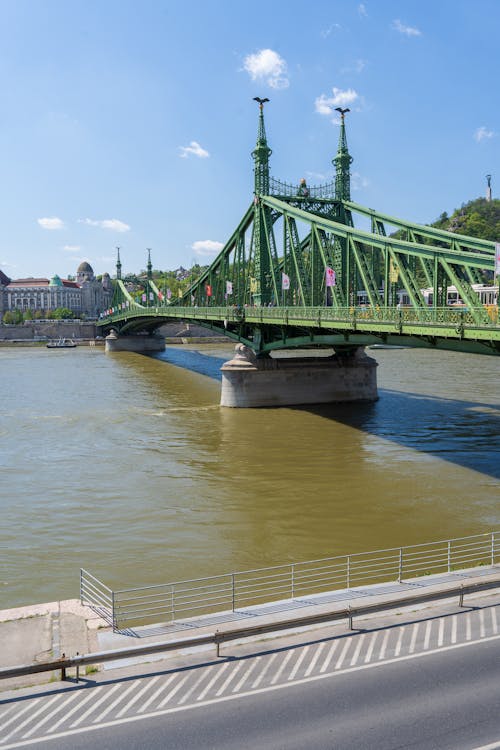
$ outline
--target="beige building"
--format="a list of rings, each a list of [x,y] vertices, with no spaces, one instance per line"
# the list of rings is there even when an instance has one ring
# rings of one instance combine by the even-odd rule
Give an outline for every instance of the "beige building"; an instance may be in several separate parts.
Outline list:
[[[93,318],[98,316],[101,311],[109,307],[113,293],[112,283],[109,274],[105,273],[100,281],[96,279],[92,268],[89,263],[83,262],[78,267],[75,281],[62,279],[57,274],[50,279],[42,278],[9,279],[4,273],[0,271],[0,315],[12,310],[19,310],[24,313],[28,311],[45,313],[64,307],[72,310],[75,314]]]

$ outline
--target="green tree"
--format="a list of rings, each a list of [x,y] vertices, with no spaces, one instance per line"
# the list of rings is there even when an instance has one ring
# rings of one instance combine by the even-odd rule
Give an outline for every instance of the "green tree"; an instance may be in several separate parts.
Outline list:
[[[61,307],[63,308],[56,308],[53,312],[53,317],[56,319],[70,319],[74,318],[74,313],[70,310],[67,308]]]

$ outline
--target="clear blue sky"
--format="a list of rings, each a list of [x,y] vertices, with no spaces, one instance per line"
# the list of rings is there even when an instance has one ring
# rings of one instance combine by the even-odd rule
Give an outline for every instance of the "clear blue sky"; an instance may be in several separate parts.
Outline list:
[[[210,260],[232,232],[252,199],[252,151],[255,144],[258,111],[252,96],[267,96],[266,121],[273,175],[294,182],[304,176],[312,184],[330,180],[338,136],[334,106],[350,106],[346,131],[353,162],[353,200],[402,218],[428,223],[463,203],[485,194],[485,174],[492,173],[493,195],[500,194],[500,99],[498,94],[500,7],[498,0],[365,0],[331,0],[243,3],[226,0],[180,2],[165,0],[0,0],[0,203],[1,209],[0,268],[12,278],[74,274],[80,260],[88,260],[97,273],[114,272],[115,246],[120,245],[124,272],[143,269],[150,246],[154,268],[170,269]]]

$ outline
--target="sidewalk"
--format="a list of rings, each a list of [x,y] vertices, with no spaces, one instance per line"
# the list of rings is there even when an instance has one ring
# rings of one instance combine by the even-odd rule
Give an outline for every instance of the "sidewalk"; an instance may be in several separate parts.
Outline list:
[[[65,655],[85,654],[173,640],[181,637],[234,629],[240,624],[260,625],[292,619],[294,615],[319,614],[366,604],[382,604],[412,593],[433,593],[455,588],[461,584],[468,585],[499,579],[500,566],[496,565],[427,576],[402,582],[389,582],[320,594],[245,608],[236,612],[224,612],[164,626],[138,628],[126,634],[113,632],[111,627],[88,607],[82,606],[78,600],[54,602],[0,611],[0,666],[7,667],[46,661]],[[61,679],[59,671],[6,679],[0,683],[0,691],[41,684]],[[114,669],[142,663],[171,659],[176,653],[170,653],[107,661],[101,668]],[[432,606],[430,602],[425,604],[414,604],[396,611],[412,611]],[[264,637],[269,639],[277,636],[270,634]],[[466,607],[472,596],[465,600]],[[213,646],[202,647],[213,650]]]

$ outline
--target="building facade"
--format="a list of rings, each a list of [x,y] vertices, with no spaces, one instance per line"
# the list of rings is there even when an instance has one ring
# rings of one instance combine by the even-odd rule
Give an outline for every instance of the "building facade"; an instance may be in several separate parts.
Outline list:
[[[109,307],[113,293],[112,281],[109,274],[105,273],[100,281],[96,279],[92,268],[89,263],[83,261],[78,268],[75,281],[62,279],[57,274],[50,279],[42,278],[9,279],[4,273],[0,271],[0,316],[9,311],[18,310],[23,313],[30,311],[45,314],[58,308],[68,308],[78,316],[97,318],[101,311]]]

